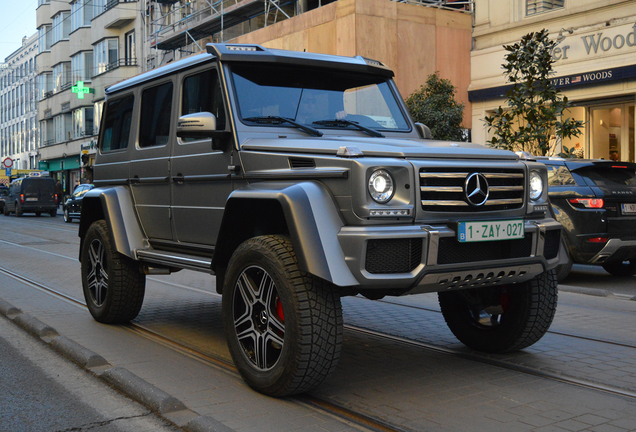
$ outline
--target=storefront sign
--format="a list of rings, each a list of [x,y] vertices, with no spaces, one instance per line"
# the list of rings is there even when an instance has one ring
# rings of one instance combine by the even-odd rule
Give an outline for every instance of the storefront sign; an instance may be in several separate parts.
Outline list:
[[[578,86],[590,86],[600,84],[611,81],[622,80],[630,78],[636,78],[636,65],[627,66],[607,69],[580,73],[554,78],[551,80],[554,86],[560,89]],[[505,97],[506,93],[513,85],[506,85],[493,88],[469,91],[469,99],[471,102]]]

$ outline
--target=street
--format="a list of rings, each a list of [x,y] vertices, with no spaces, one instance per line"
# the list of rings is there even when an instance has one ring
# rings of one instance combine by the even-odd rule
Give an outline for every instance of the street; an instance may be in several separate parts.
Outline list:
[[[78,222],[67,224],[59,217],[26,215],[22,218],[0,216],[0,299],[56,330],[59,334],[104,357],[110,365],[94,371],[94,376],[64,360],[55,351],[0,316],[0,378],[4,392],[0,412],[0,430],[29,430],[58,431],[106,421],[104,430],[161,430],[108,423],[115,417],[133,417],[151,422],[149,410],[116,393],[102,382],[109,369],[124,369],[185,404],[188,414],[167,413],[164,417],[186,430],[218,430],[222,427],[238,431],[340,431],[357,430],[432,431],[636,431],[636,287],[633,278],[613,278],[601,268],[576,265],[560,288],[557,314],[550,330],[538,343],[522,351],[503,355],[486,355],[467,349],[452,336],[439,312],[436,295],[430,294],[370,301],[361,297],[342,298],[345,327],[342,358],[334,375],[308,396],[279,399],[268,398],[249,389],[234,370],[225,342],[221,317],[221,298],[214,290],[214,276],[185,270],[168,276],[148,276],[143,310],[131,325],[112,326],[95,323],[83,304],[78,257]],[[84,389],[125,404],[120,408],[97,407],[79,393]],[[46,398],[47,411],[30,403],[33,393]],[[7,389],[7,383],[19,380],[27,387]],[[6,425],[38,424],[32,429]],[[109,415],[119,409],[125,414]]]

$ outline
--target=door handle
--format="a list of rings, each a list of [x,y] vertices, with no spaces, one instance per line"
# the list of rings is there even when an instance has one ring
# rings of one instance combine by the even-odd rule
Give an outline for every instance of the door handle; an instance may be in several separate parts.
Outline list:
[[[176,174],[178,175],[172,176],[172,181],[178,183],[183,183],[185,179],[185,177],[180,173]]]

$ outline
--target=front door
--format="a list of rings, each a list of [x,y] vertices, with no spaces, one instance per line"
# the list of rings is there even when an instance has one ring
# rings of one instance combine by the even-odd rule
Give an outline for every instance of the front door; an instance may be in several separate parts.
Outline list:
[[[188,245],[211,246],[215,245],[225,206],[228,197],[232,190],[232,185],[228,167],[231,163],[229,146],[223,151],[213,150],[211,139],[198,140],[178,138],[172,152],[171,165],[171,182],[173,231],[174,240]],[[217,117],[217,130],[225,129],[226,118],[221,89],[216,68],[207,66],[187,72],[182,77],[182,91],[180,99],[180,116],[200,112],[210,112]]]

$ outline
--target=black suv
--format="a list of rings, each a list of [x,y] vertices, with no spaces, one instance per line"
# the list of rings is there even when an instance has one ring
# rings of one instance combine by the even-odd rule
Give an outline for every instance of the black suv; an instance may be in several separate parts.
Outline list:
[[[24,177],[12,181],[9,187],[9,193],[5,198],[3,209],[4,216],[8,216],[11,213],[15,213],[19,218],[25,213],[34,213],[38,216],[44,212],[49,213],[51,217],[55,217],[57,213],[57,198],[55,184],[54,180],[50,177]]]
[[[537,158],[548,167],[549,197],[557,220],[563,224],[564,241],[568,254],[568,263],[557,267],[557,275],[560,281],[567,276],[573,263],[601,265],[609,273],[619,276],[630,276],[636,274],[636,164],[632,163],[596,160],[549,158]]]
[[[146,274],[165,274],[185,268],[216,275],[216,288],[223,298],[223,317],[229,349],[236,366],[249,385],[266,394],[280,396],[309,390],[319,384],[335,369],[343,337],[342,296],[361,294],[371,299],[438,291],[442,313],[452,332],[470,348],[491,352],[518,350],[537,342],[547,330],[556,310],[557,284],[554,269],[559,262],[560,225],[549,213],[546,166],[535,161],[521,161],[516,154],[471,143],[432,141],[423,126],[413,122],[392,78],[393,72],[377,60],[268,49],[257,45],[208,44],[206,54],[191,56],[107,88],[94,169],[94,189],[84,195],[79,229],[82,281],[88,309],[96,320],[107,323],[126,322],[136,317],[143,302]]]
[[[79,184],[74,190],[72,194],[66,197],[63,206],[63,217],[65,222],[70,223],[74,217],[79,219],[81,213],[83,197],[89,190],[93,189],[94,185],[90,184]]]
[[[4,207],[5,199],[9,192],[9,188],[3,185],[0,185],[0,213],[3,213]]]

